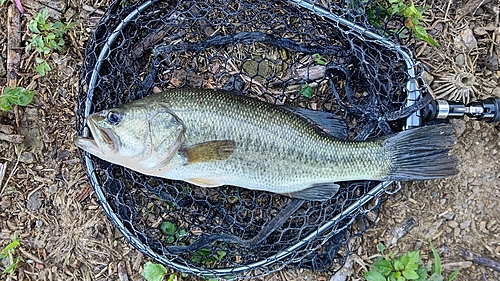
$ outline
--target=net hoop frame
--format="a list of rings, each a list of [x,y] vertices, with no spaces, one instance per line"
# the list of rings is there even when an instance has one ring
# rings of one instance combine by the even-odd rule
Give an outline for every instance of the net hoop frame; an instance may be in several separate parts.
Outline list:
[[[378,199],[384,193],[391,195],[400,189],[399,182],[396,189],[390,187],[394,181],[386,181],[378,184],[358,200],[340,213],[294,245],[276,254],[258,261],[242,266],[227,268],[213,268],[205,270],[186,266],[165,258],[143,243],[128,230],[108,203],[106,197],[101,188],[92,188],[105,213],[115,225],[127,241],[143,253],[161,263],[179,271],[207,277],[214,276],[226,276],[241,273],[267,265],[283,259],[288,256],[294,251],[306,245],[309,241],[331,229],[334,225],[348,216],[374,198]],[[330,21],[351,30],[352,34],[363,40],[369,39],[383,47],[398,53],[403,57],[407,67],[408,80],[406,84],[407,96],[405,107],[412,105],[422,96],[418,86],[419,82],[416,76],[416,68],[418,64],[412,58],[409,51],[404,47],[364,27],[339,16],[321,7],[303,0],[287,0],[287,2],[312,12],[319,17]],[[91,113],[93,93],[98,79],[98,74],[111,46],[121,31],[142,12],[160,0],[148,0],[131,12],[113,31],[105,43],[99,55],[91,74],[87,92],[84,114],[85,118]],[[99,182],[94,172],[94,167],[88,152],[83,152],[86,168],[92,187],[101,187]],[[417,112],[407,117],[404,130],[421,126],[422,121]],[[83,131],[83,137],[89,137],[90,131],[86,126]]]

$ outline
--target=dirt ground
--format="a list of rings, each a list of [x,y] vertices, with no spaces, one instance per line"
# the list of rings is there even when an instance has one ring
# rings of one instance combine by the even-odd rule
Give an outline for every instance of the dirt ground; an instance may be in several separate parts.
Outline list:
[[[4,175],[0,171],[0,248],[6,247],[15,233],[21,238],[18,253],[23,259],[15,275],[1,275],[1,280],[144,280],[141,274],[144,263],[149,260],[127,243],[103,213],[91,189],[72,140],[75,136],[75,112],[78,89],[78,73],[86,40],[107,5],[106,1],[92,1],[72,0],[64,2],[50,2],[57,8],[53,15],[74,21],[76,26],[69,32],[65,49],[53,55],[53,70],[46,78],[35,74],[32,57],[23,50],[28,36],[26,24],[40,7],[40,2],[22,1],[27,11],[21,17],[21,61],[16,84],[37,91],[33,103],[18,110],[17,114],[0,112],[0,124],[11,126],[14,131],[7,134],[24,136],[24,142],[20,144],[0,140],[0,165],[6,167]],[[339,273],[316,273],[305,270],[289,269],[261,278],[267,280],[363,280],[363,273],[378,252],[376,246],[381,241],[395,254],[420,249],[424,262],[431,258],[428,239],[432,240],[442,257],[446,275],[459,266],[463,268],[456,280],[500,280],[499,272],[480,264],[468,261],[459,255],[460,247],[500,263],[500,189],[500,126],[466,118],[455,121],[457,141],[454,151],[460,161],[459,174],[449,179],[405,184],[384,206],[375,226],[365,234],[363,244],[350,258],[346,267]],[[453,96],[474,99],[500,95],[500,72],[499,67],[500,45],[499,0],[443,1],[416,1],[415,5],[431,7],[425,15],[428,20],[428,32],[441,44],[438,49],[421,42],[417,44],[416,52],[428,73],[427,77],[436,95],[445,98]],[[14,3],[9,1],[0,7],[0,89],[7,83],[6,63],[7,57],[7,6]],[[184,281],[198,279],[197,278],[176,276]],[[466,86],[456,85],[456,77]]]

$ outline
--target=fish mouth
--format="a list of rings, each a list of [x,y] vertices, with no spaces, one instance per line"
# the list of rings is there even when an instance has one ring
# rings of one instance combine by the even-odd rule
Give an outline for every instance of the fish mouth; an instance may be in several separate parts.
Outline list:
[[[105,150],[109,151],[110,150],[116,153],[118,149],[119,140],[115,133],[111,129],[107,128],[103,128],[97,125],[97,120],[95,120],[91,114],[87,119],[87,124],[93,137],[75,137],[75,145],[80,148],[90,153],[98,156],[100,155],[104,155],[106,151]]]

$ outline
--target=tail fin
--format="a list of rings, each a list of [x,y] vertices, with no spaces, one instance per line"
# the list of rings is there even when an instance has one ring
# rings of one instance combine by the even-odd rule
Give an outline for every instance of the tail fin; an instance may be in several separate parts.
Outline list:
[[[392,163],[387,180],[420,180],[435,179],[453,176],[459,172],[456,170],[457,158],[448,154],[454,143],[454,126],[450,124],[441,124],[432,126],[422,127],[401,132],[389,137],[382,142],[382,146],[388,150],[392,159]]]

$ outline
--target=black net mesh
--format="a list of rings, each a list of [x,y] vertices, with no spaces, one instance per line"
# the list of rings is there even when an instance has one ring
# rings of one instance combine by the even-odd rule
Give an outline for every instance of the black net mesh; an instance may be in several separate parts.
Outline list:
[[[270,103],[283,104],[330,112],[347,121],[349,140],[362,140],[401,130],[406,117],[425,105],[429,96],[420,85],[420,75],[405,49],[385,38],[406,38],[405,44],[412,43],[401,19],[389,17],[370,1],[331,2],[232,0],[186,1],[142,1],[123,8],[118,0],[109,9],[101,21],[88,44],[81,74],[78,110],[78,135],[88,135],[84,118],[90,113],[119,105],[166,89],[182,87],[223,89],[238,92]],[[341,183],[341,189],[335,197],[325,202],[309,202],[269,193],[228,186],[210,189],[170,180],[149,177],[85,154],[83,158],[94,190],[105,211],[130,243],[157,261],[182,271],[200,275],[239,276],[252,276],[269,273],[287,266],[296,266],[318,270],[334,270],[339,268],[373,222],[367,214],[376,213],[393,185],[367,181]],[[408,107],[412,95],[425,97]],[[375,24],[378,29],[367,29]]]

